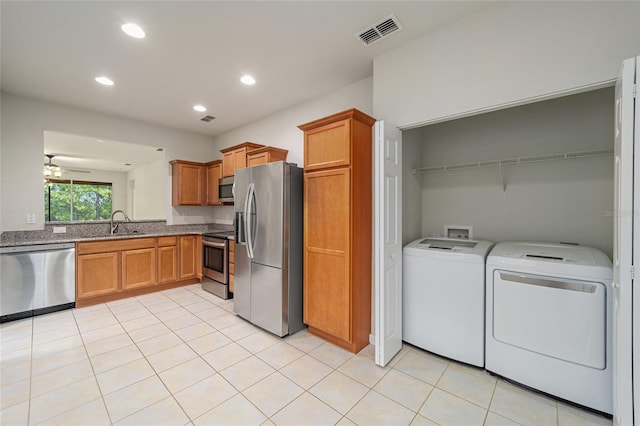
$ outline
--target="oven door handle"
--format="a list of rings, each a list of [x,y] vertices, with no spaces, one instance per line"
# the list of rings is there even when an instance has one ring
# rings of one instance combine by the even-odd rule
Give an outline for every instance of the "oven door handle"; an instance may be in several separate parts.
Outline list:
[[[224,249],[226,247],[226,243],[217,243],[213,242],[203,241],[203,246],[211,247],[220,248]]]

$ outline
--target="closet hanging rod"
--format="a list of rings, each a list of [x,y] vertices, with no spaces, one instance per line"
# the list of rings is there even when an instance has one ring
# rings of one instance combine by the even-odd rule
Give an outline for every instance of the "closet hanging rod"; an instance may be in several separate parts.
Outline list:
[[[436,166],[417,168],[412,169],[412,174],[418,174],[434,172],[460,170],[464,169],[485,167],[502,166],[541,162],[560,160],[574,159],[595,157],[612,155],[614,150],[593,150],[591,151],[586,151],[562,153],[538,156],[520,157],[479,162]]]

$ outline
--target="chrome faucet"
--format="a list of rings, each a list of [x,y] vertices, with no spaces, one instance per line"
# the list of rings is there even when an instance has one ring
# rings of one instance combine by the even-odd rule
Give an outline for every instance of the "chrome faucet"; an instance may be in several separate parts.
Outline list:
[[[130,220],[127,215],[123,210],[117,210],[112,213],[111,217],[110,228],[110,232],[112,236],[117,230],[119,226],[119,223],[116,223],[114,227],[114,216],[118,213],[122,213],[126,222],[130,222]]]

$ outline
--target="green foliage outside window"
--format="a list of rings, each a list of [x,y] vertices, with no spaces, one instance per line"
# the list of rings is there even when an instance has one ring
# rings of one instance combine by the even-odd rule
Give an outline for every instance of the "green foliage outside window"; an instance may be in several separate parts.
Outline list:
[[[45,217],[45,221],[83,221],[92,220],[109,219],[112,212],[112,187],[110,183],[103,183],[72,181],[56,181],[52,180],[44,183]]]

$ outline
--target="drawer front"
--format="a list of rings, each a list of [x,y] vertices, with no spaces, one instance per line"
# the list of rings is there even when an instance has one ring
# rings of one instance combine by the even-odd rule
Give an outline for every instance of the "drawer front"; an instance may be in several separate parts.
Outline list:
[[[177,237],[175,236],[168,236],[164,237],[159,237],[158,240],[158,246],[172,246],[177,245]]]
[[[126,250],[131,250],[147,248],[152,248],[156,246],[156,238],[133,238],[129,239],[123,239],[109,240],[90,242],[83,242],[77,243],[77,254],[80,255],[98,253],[112,252]]]

